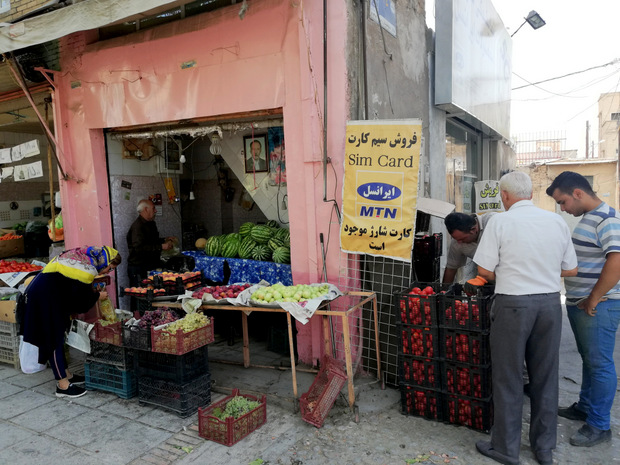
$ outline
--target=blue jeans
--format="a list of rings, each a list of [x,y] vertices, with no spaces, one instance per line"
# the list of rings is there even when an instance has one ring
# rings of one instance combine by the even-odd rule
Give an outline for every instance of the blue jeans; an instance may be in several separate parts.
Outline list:
[[[583,310],[571,305],[567,305],[568,316],[583,363],[582,372],[582,383],[578,405],[578,409],[587,412],[587,424],[602,430],[610,430],[610,413],[616,392],[617,382],[616,370],[613,357],[616,335],[620,320],[620,300],[608,300],[598,304],[596,308],[597,312],[594,317],[588,316]]]

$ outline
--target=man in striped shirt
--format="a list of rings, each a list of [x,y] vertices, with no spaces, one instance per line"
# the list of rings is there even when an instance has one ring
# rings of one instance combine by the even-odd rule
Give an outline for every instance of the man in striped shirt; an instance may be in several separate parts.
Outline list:
[[[620,318],[620,217],[615,210],[598,198],[587,180],[577,172],[565,171],[556,177],[546,191],[564,211],[575,216],[583,216],[571,235],[579,263],[577,277],[565,278],[567,312],[583,364],[581,389],[578,402],[567,408],[560,408],[557,413],[562,417],[586,422],[570,439],[570,443],[575,446],[588,447],[611,440],[610,414],[617,386],[617,379],[613,356],[615,340]]]

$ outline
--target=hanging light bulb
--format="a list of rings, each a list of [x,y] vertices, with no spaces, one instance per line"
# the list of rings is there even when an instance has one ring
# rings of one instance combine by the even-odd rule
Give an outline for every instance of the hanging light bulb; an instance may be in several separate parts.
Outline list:
[[[183,164],[186,162],[186,158],[184,154],[181,154],[180,159],[179,157],[179,161],[182,165]]]
[[[190,191],[189,196],[189,200],[195,200],[195,196],[193,191]]]
[[[222,148],[220,144],[220,139],[221,141],[219,134],[215,133],[214,133],[210,135],[211,143],[210,149],[209,149],[211,154],[220,156],[222,152]]]

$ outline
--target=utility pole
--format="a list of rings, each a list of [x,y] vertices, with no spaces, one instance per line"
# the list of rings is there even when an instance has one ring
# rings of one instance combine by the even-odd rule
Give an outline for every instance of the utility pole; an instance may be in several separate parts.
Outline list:
[[[585,156],[586,160],[588,158],[589,144],[589,121],[586,121],[586,130],[585,149]]]

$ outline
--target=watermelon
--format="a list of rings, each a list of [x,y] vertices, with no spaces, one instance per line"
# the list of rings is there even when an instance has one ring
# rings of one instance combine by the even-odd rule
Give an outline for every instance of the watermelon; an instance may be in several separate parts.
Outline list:
[[[250,237],[255,240],[259,244],[267,244],[269,240],[273,234],[271,228],[265,225],[257,225],[250,231]]]
[[[226,241],[235,240],[239,242],[240,242],[242,238],[241,237],[239,233],[231,233],[227,235],[226,240]]]
[[[287,264],[290,263],[290,249],[287,247],[278,247],[273,251],[272,258],[275,263],[283,263]]]
[[[252,229],[254,228],[255,224],[251,222],[246,222],[241,225],[239,229],[239,234],[241,237],[245,237],[249,236]]]
[[[290,233],[288,229],[284,228],[279,228],[275,233],[275,237],[287,243],[291,242],[290,241]]]
[[[280,228],[280,227],[279,223],[275,220],[270,220],[269,221],[265,224],[271,228],[275,228],[276,229]]]
[[[221,245],[218,237],[216,236],[212,236],[208,238],[204,249],[206,254],[209,256],[219,256],[220,251],[221,249]]]
[[[246,259],[252,259],[252,250],[256,247],[257,243],[250,237],[246,237],[241,241],[238,252],[239,258]]]
[[[221,256],[227,258],[234,258],[238,256],[238,252],[240,244],[240,241],[233,239],[228,240],[222,245]]]
[[[272,237],[268,242],[268,244],[267,244],[272,251],[274,251],[279,247],[285,246],[285,242],[275,237]]]
[[[272,253],[268,246],[263,244],[259,244],[254,247],[252,254],[252,259],[259,261],[270,261]]]

